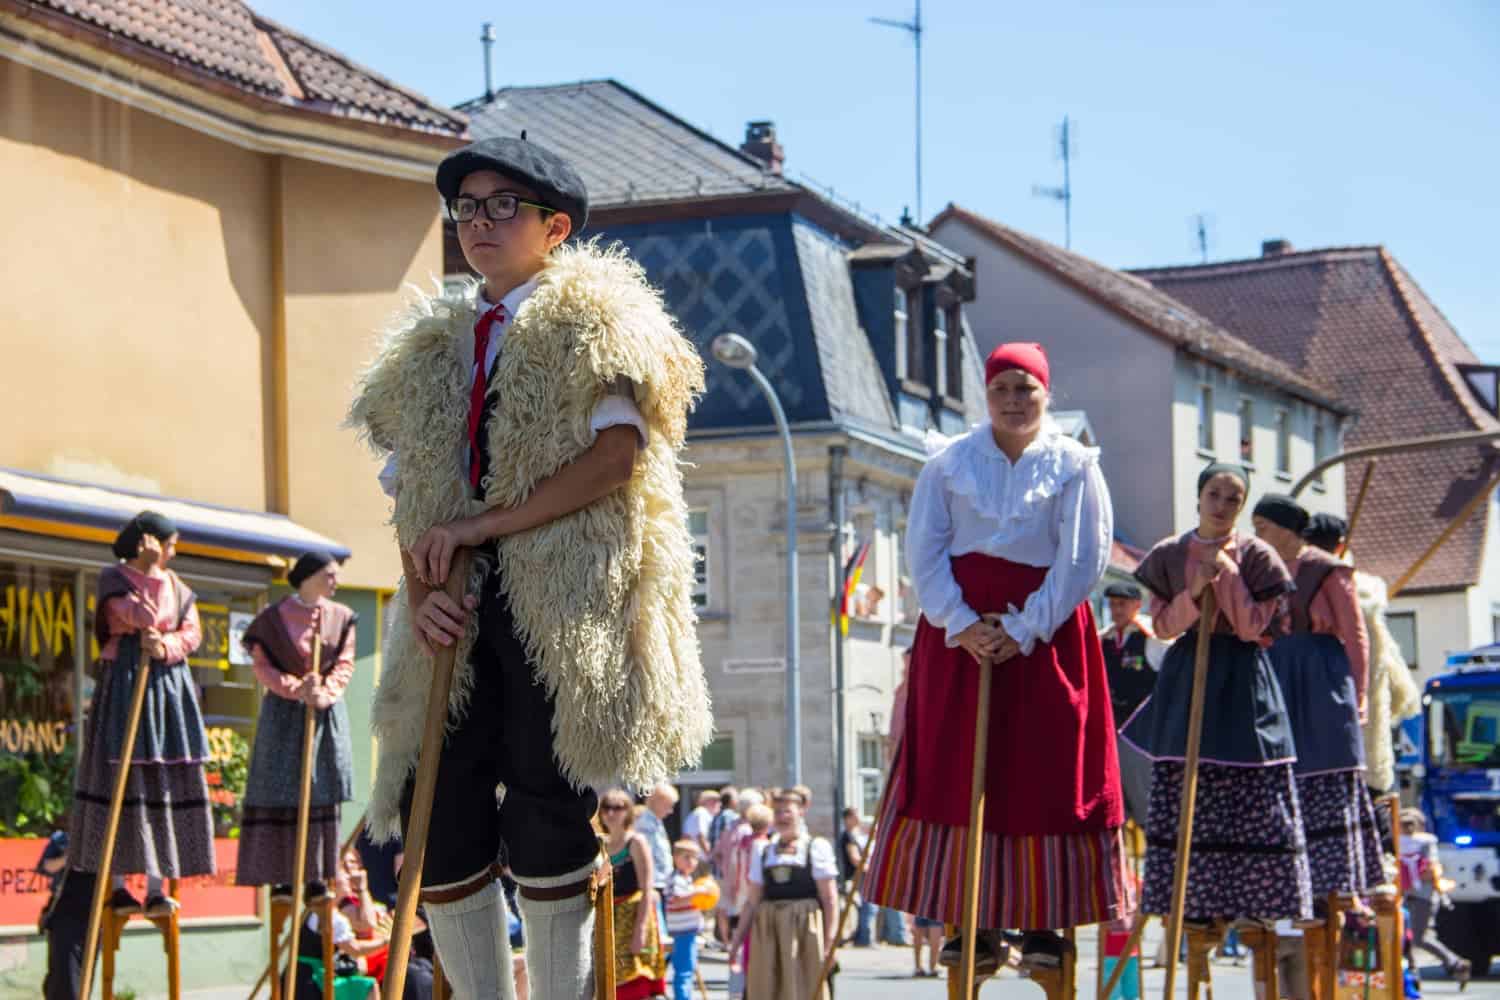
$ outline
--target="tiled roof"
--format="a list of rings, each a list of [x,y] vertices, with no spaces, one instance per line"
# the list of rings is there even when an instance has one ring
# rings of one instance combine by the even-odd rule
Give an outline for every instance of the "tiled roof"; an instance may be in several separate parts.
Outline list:
[[[555,85],[503,88],[488,102],[481,100],[465,104],[474,138],[525,134],[575,163],[589,190],[593,206],[606,207],[646,202],[795,191],[799,188],[778,175],[763,170],[760,162],[689,124],[615,80],[597,80]]]
[[[464,135],[466,118],[357,64],[341,54],[262,17],[237,0],[0,0],[0,11],[9,11],[185,78],[221,85],[244,96],[330,116],[452,138]]]
[[[1296,396],[1345,413],[1349,410],[1326,384],[1303,375],[1300,369],[1249,343],[1171,295],[1163,293],[1142,280],[950,203],[932,222],[928,231],[936,231],[944,221],[961,221],[981,235],[1009,249],[1069,283],[1099,303],[1196,356],[1222,363],[1250,376],[1272,384]]]
[[[1383,247],[1356,247],[1309,251],[1207,265],[1139,270],[1135,273],[1266,351],[1333,386],[1361,414],[1345,438],[1348,448],[1440,433],[1498,429],[1500,424],[1470,393],[1455,365],[1476,362],[1476,357],[1421,289]],[[1391,580],[1405,572],[1463,506],[1500,468],[1492,447],[1472,447],[1379,458],[1351,546],[1362,567]],[[1409,588],[1435,590],[1469,586],[1479,581],[1486,519],[1477,515],[1464,525],[1413,580]],[[1350,503],[1364,466],[1357,465],[1348,472]]]

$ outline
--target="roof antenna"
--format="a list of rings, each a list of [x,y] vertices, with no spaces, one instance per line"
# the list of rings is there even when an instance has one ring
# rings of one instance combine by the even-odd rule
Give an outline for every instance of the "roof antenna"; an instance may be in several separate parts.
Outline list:
[[[480,39],[484,50],[485,96],[485,103],[493,101],[494,95],[492,83],[492,48],[496,38],[496,32],[491,22],[484,22]]]
[[[916,215],[923,219],[922,192],[922,63],[921,57],[924,27],[921,14],[921,0],[915,0],[914,18],[908,22],[869,16],[868,21],[873,24],[894,28],[908,33],[914,41],[915,55],[915,174]]]
[[[1201,263],[1206,264],[1208,260],[1209,248],[1213,241],[1213,218],[1205,213],[1199,212],[1192,218],[1194,242],[1200,256]]]
[[[1053,199],[1063,203],[1065,215],[1065,248],[1071,250],[1071,195],[1070,162],[1075,149],[1076,127],[1070,121],[1069,117],[1065,116],[1059,129],[1057,154],[1063,164],[1064,179],[1062,187],[1033,186],[1033,195]]]

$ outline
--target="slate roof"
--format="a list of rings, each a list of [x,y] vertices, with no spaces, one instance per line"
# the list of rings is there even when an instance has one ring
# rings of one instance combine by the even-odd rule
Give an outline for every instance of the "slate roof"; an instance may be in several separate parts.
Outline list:
[[[1366,246],[1318,250],[1195,266],[1141,269],[1134,273],[1263,349],[1328,384],[1361,414],[1345,438],[1349,447],[1449,432],[1500,429],[1500,423],[1471,394],[1456,365],[1478,363],[1475,355],[1413,279],[1383,246]],[[1361,566],[1391,581],[1408,569],[1462,507],[1500,468],[1495,449],[1482,446],[1379,458],[1351,546]],[[1479,582],[1487,519],[1475,515],[1452,537],[1408,586],[1413,590],[1449,590]],[[1357,465],[1348,472],[1350,504],[1364,466]]]
[[[958,221],[995,243],[1014,252],[1056,276],[1100,304],[1196,356],[1215,361],[1336,412],[1347,413],[1351,409],[1325,384],[1303,374],[1298,368],[1237,336],[1222,325],[1145,281],[950,203],[933,220],[928,231],[935,231],[944,221]]]
[[[356,63],[340,53],[256,14],[247,4],[233,0],[0,0],[0,11],[15,14],[149,66],[244,99],[259,100],[342,119],[397,128],[422,135],[454,139],[465,135],[466,116],[440,105]]]
[[[502,88],[491,101],[477,100],[460,106],[471,115],[471,128],[475,138],[522,133],[573,162],[588,187],[593,206],[608,207],[638,203],[799,190],[798,186],[762,168],[761,162],[686,122],[617,81],[605,79],[555,85]]]

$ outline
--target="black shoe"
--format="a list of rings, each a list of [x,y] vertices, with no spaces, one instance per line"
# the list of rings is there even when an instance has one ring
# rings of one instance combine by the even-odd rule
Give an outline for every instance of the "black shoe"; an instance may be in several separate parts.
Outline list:
[[[293,891],[290,884],[276,884],[271,887],[270,896],[272,902],[281,903],[290,903],[293,898]]]
[[[1061,967],[1064,955],[1068,946],[1066,940],[1055,933],[1048,931],[1029,931],[1023,936],[1021,964],[1025,969],[1057,969]]]
[[[162,918],[169,917],[180,907],[178,901],[164,895],[159,894],[148,897],[144,910],[146,918]]]
[[[975,975],[992,975],[1004,964],[1008,953],[1008,947],[1002,937],[995,931],[980,931],[976,936]],[[939,955],[939,965],[956,969],[962,965],[962,954],[963,942],[962,935],[957,935],[944,943]]]
[[[1472,976],[1472,965],[1467,959],[1459,959],[1447,974],[1459,984],[1459,991],[1464,991]]]
[[[127,890],[122,887],[114,890],[107,904],[111,911],[118,915],[134,915],[142,912],[142,903]]]

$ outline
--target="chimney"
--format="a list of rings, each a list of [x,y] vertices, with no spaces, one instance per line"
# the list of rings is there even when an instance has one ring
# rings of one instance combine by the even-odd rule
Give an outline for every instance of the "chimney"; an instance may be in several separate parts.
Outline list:
[[[739,149],[744,153],[760,161],[767,172],[777,175],[783,174],[784,151],[776,139],[774,122],[769,121],[752,121],[747,124],[745,141]]]
[[[1293,253],[1293,247],[1289,240],[1279,238],[1262,241],[1262,257],[1268,258]]]

